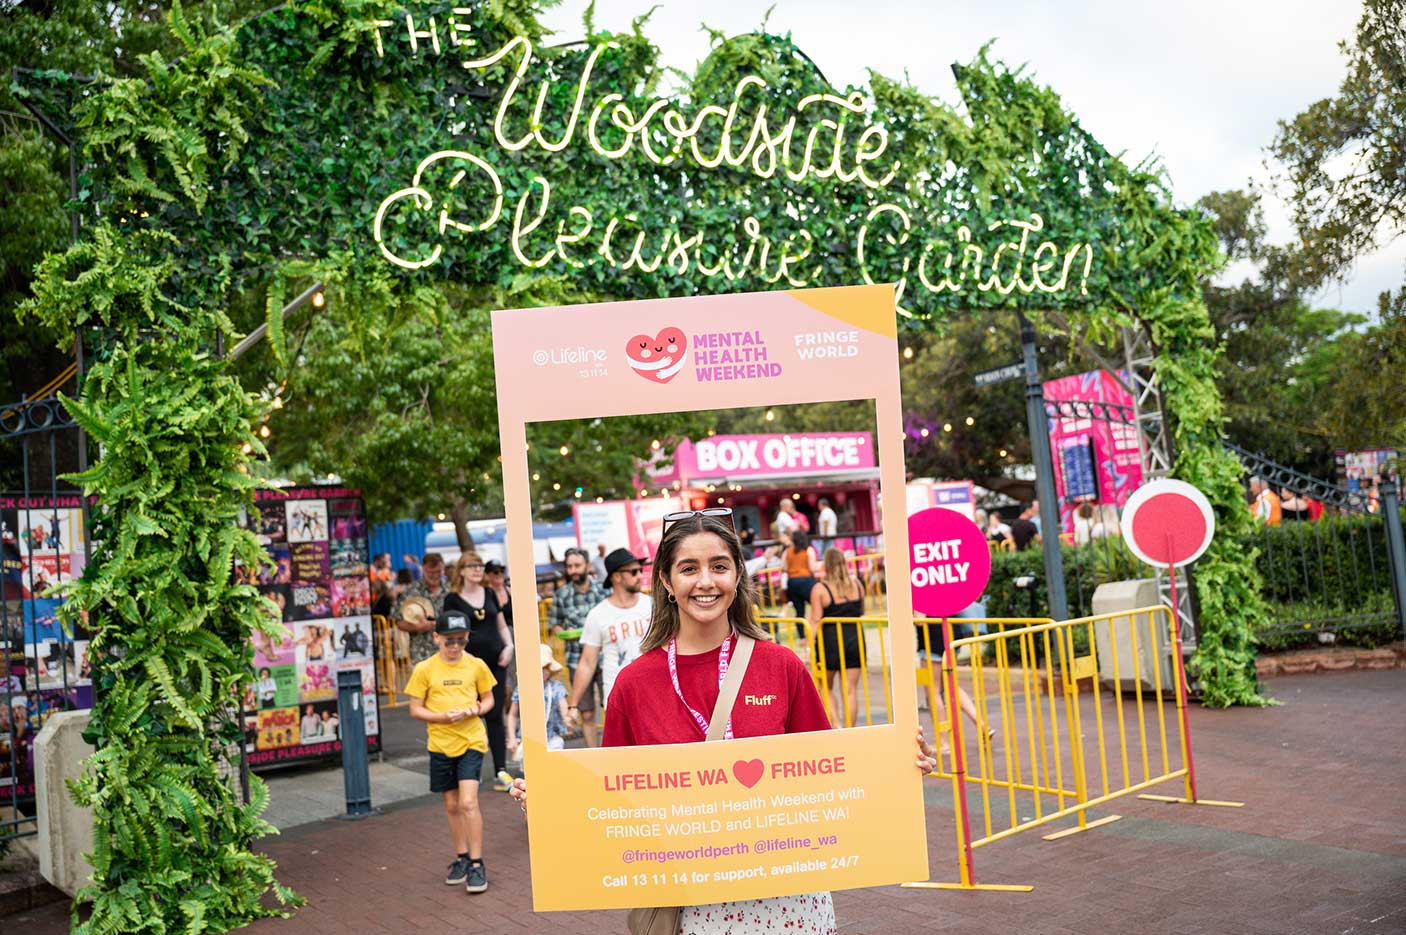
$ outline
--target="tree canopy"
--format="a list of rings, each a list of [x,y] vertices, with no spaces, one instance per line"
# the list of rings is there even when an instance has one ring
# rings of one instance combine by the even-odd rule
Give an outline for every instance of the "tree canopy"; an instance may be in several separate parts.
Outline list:
[[[1346,61],[1346,73],[1335,96],[1319,100],[1294,117],[1281,122],[1269,152],[1281,164],[1283,181],[1287,184],[1295,224],[1302,242],[1302,273],[1311,283],[1346,276],[1355,260],[1406,232],[1406,0],[1366,0],[1353,39],[1339,44]]]

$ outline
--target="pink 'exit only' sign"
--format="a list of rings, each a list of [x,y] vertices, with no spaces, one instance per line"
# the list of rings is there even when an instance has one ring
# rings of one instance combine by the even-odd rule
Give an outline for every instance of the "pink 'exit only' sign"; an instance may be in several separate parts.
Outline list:
[[[917,614],[932,617],[945,617],[961,612],[980,597],[990,576],[991,556],[984,535],[974,522],[956,511],[934,506],[909,516],[910,579],[914,609]]]

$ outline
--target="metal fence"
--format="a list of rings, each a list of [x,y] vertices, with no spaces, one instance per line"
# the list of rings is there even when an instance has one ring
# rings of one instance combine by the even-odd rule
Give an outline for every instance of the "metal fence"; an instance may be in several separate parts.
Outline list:
[[[34,739],[46,719],[56,711],[91,707],[93,689],[83,628],[73,631],[58,621],[60,599],[53,589],[79,576],[90,552],[86,498],[60,479],[60,475],[81,468],[82,435],[53,393],[72,379],[77,368],[69,368],[34,398],[0,408],[0,448],[3,452],[0,492],[0,842],[36,834]]]
[[[1401,513],[1394,484],[1384,483],[1376,494],[1367,489],[1352,490],[1305,475],[1236,446],[1228,446],[1246,466],[1247,509],[1253,508],[1250,479],[1259,478],[1278,499],[1278,519],[1258,522],[1249,544],[1257,550],[1256,567],[1260,573],[1271,620],[1254,634],[1262,649],[1280,650],[1337,643],[1374,646],[1402,638],[1402,608],[1397,606],[1388,512]]]

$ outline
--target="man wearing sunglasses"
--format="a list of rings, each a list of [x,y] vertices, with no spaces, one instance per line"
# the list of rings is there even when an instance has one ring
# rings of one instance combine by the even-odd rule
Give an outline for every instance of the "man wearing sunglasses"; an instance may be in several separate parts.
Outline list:
[[[626,549],[620,547],[605,557],[605,583],[610,590],[608,598],[591,610],[586,619],[581,638],[581,654],[575,673],[568,716],[573,724],[579,721],[579,703],[591,689],[592,680],[598,666],[602,674],[602,697],[605,707],[617,673],[640,655],[642,641],[649,628],[652,611],[652,599],[641,592],[643,584],[643,563]]]
[[[590,576],[589,556],[582,548],[569,548],[564,557],[568,581],[555,591],[548,615],[548,623],[551,634],[558,635],[565,631],[579,631],[583,628],[589,612],[606,599],[606,593],[600,583],[593,581]],[[593,747],[598,744],[594,716],[595,706],[594,691],[588,690],[579,700],[579,722],[587,746]],[[578,635],[563,642],[564,660],[574,686],[575,674],[582,652]],[[598,676],[596,683],[602,682]]]

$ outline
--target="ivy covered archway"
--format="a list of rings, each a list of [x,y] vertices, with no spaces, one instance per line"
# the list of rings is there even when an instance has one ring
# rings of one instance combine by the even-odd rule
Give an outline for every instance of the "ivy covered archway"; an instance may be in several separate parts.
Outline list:
[[[1197,212],[1177,209],[1154,167],[1125,165],[1088,134],[1052,91],[981,53],[959,71],[960,107],[874,73],[867,88],[836,89],[787,37],[764,33],[722,38],[692,76],[665,70],[641,29],[566,46],[546,48],[528,2],[395,4],[378,0],[304,0],[229,30],[198,35],[177,15],[172,24],[188,51],[175,62],[149,57],[146,77],[103,83],[73,108],[88,164],[84,186],[97,210],[76,247],[44,262],[29,312],[65,329],[103,328],[103,358],[92,368],[74,415],[104,446],[103,458],[81,480],[101,501],[93,537],[105,545],[69,604],[90,613],[95,649],[104,652],[94,727],[101,746],[82,791],[98,818],[92,930],[162,931],[194,923],[221,930],[257,914],[273,869],[248,849],[263,826],[222,791],[216,742],[235,736],[230,694],[244,677],[243,640],[264,622],[253,590],[228,580],[234,558],[254,561],[254,544],[232,521],[249,499],[249,465],[263,450],[250,426],[259,409],[213,352],[254,296],[264,303],[278,366],[288,368],[279,309],[295,284],[320,279],[341,322],[338,364],[355,368],[390,326],[418,320],[430,335],[443,326],[449,290],[469,315],[512,297],[624,298],[896,281],[907,328],[939,329],[954,316],[1016,310],[1100,344],[1124,327],[1142,328],[1159,351],[1156,366],[1174,423],[1178,475],[1208,493],[1222,532],[1196,569],[1202,634],[1194,660],[1208,704],[1257,703],[1249,625],[1263,612],[1249,560],[1232,546],[1247,524],[1234,460],[1218,446],[1222,413],[1213,378],[1217,350],[1198,284],[1219,262],[1214,233]],[[469,477],[492,468],[493,445],[460,452]],[[398,434],[414,451],[415,425]]]

